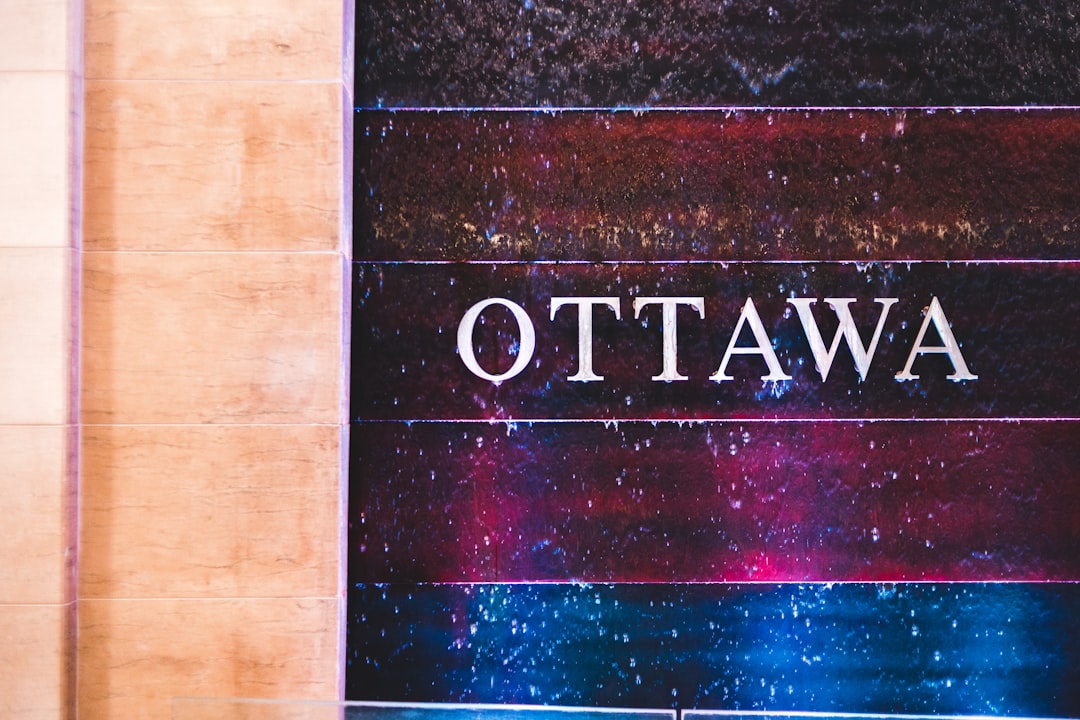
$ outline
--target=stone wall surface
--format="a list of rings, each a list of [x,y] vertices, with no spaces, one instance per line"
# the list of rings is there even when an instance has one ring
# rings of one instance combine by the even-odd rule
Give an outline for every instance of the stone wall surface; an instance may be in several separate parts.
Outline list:
[[[6,640],[0,648],[0,692],[5,716],[36,719],[71,717],[76,597],[74,584],[77,439],[74,400],[76,357],[73,303],[78,287],[79,201],[82,60],[81,55],[81,4],[62,0],[5,3],[0,34],[0,175],[0,454],[4,459],[0,473],[0,501],[8,514],[0,543],[0,633]]]
[[[340,696],[341,520],[342,505],[346,240],[347,110],[352,104],[347,60],[351,23],[339,2],[139,2],[96,0],[87,4],[85,194],[82,324],[82,454],[79,597],[78,709],[80,718],[171,718],[176,697],[249,697],[335,700]]]

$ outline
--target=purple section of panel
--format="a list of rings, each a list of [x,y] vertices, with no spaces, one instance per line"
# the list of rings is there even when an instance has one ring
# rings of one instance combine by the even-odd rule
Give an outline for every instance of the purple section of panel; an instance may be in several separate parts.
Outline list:
[[[481,452],[469,453],[483,444],[483,438],[472,428],[450,424],[426,427],[437,432],[423,433],[421,426],[401,423],[353,425],[350,440],[351,464],[349,498],[349,577],[352,582],[406,577],[416,580],[448,579],[479,582],[497,580],[499,509],[492,500],[499,493],[496,484],[501,469],[496,465],[497,459]]]
[[[1074,176],[1080,164],[1080,112],[1062,111],[878,111],[390,113],[362,112],[356,121],[355,258],[382,260],[527,260],[536,259],[635,260],[1076,258],[1080,249],[1080,186]]]
[[[363,474],[353,479],[350,550],[352,582],[563,581],[570,580],[632,582],[859,580],[1080,580],[1080,422],[894,422],[868,423],[649,423],[366,423],[354,425],[352,443]]]
[[[529,265],[357,264],[354,298],[353,418],[358,419],[402,419],[858,418],[1075,417],[1080,391],[1076,381],[1080,351],[1080,297],[1076,263],[964,264],[708,264]],[[457,345],[458,327],[471,305],[490,297],[504,297],[524,307],[536,331],[536,353],[520,374],[497,385],[466,368]],[[826,381],[822,381],[804,328],[788,298],[818,298],[813,310],[827,349],[837,329],[837,315],[822,298],[855,298],[851,311],[864,343],[869,343],[883,308],[874,298],[898,298],[886,317],[878,347],[863,382],[845,344],[837,352]],[[479,370],[501,374],[516,361],[522,334],[507,308],[494,305],[481,314],[471,335]],[[734,380],[719,382],[709,379],[719,371],[747,298],[751,298],[788,381],[763,381],[770,372],[765,354],[732,356],[724,369]],[[570,382],[580,363],[577,307],[565,307],[550,321],[551,297],[597,296],[618,298],[622,320],[606,307],[594,308],[593,366],[604,381]],[[705,318],[686,305],[677,309],[677,369],[687,381],[654,381],[663,368],[661,306],[647,306],[635,320],[634,297],[701,296]],[[910,366],[918,380],[896,381],[915,348],[943,347],[937,328],[923,317],[935,298],[959,346],[952,357],[940,353],[916,354]],[[744,324],[735,343],[744,348],[758,344]],[[963,363],[978,380],[953,381]],[[916,341],[922,327],[928,328],[920,346]]]

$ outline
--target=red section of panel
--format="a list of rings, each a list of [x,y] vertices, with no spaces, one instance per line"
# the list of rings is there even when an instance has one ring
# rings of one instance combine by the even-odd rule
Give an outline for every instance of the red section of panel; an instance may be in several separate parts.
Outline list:
[[[729,581],[1079,580],[1080,572],[1080,422],[889,422],[559,423],[365,423],[354,426],[353,449],[364,470],[351,506],[353,582],[560,581],[654,582]]]
[[[529,260],[534,259],[637,260],[1070,258],[1080,249],[1080,186],[1074,176],[1080,164],[1080,114],[1070,111],[762,111],[738,112],[362,113],[356,131],[355,258],[382,260]]]
[[[707,264],[534,265],[516,264],[360,264],[354,297],[353,418],[358,419],[613,419],[1074,417],[1080,400],[1077,360],[1080,356],[1080,294],[1075,292],[1077,263]],[[494,296],[518,303],[535,329],[535,351],[520,373],[496,383],[468,368],[457,343],[460,325],[470,306]],[[824,298],[853,298],[851,313],[865,347],[869,345],[883,308],[876,298],[894,298],[871,362],[862,381],[847,345],[842,341],[823,381],[806,331],[790,298],[816,298],[812,311],[826,350],[837,332],[837,315]],[[521,324],[505,306],[493,306],[480,315],[471,333],[477,368],[494,376],[508,371],[524,351]],[[551,319],[552,297],[605,296],[617,300],[621,320],[607,307],[593,308],[593,370],[604,380],[571,381],[581,366],[578,308],[564,307]],[[688,379],[668,382],[654,379],[663,371],[662,307],[644,306],[635,318],[635,300],[658,296],[700,296],[705,317],[686,304],[676,308],[676,370]],[[748,298],[752,300],[768,342],[758,343],[744,322],[736,346],[773,348],[777,365],[791,379],[772,382],[766,353],[725,355]],[[937,325],[928,323],[925,312],[936,300],[957,344],[955,357],[921,349],[944,347]],[[958,381],[962,363],[978,379]],[[898,381],[910,358],[912,380]],[[722,366],[731,380],[714,380]]]

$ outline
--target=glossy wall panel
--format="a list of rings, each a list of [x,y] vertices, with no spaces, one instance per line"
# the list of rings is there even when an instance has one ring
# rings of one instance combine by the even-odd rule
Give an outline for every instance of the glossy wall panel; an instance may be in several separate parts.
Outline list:
[[[1080,199],[1071,175],[1080,155],[1077,116],[1067,110],[784,110],[763,108],[734,110],[547,112],[364,112],[357,116],[354,226],[357,258],[376,260],[784,260],[987,259],[1075,257],[1079,236],[1070,210]]]
[[[351,594],[351,694],[416,701],[541,703],[625,707],[663,707],[793,711],[1071,717],[1079,707],[1077,664],[1080,641],[1074,620],[1080,598],[1075,584],[857,584],[760,584],[660,585],[652,584],[398,585],[357,587]]]
[[[357,11],[349,571],[348,698],[392,701],[557,704],[746,712],[1074,716],[1078,570],[1075,329],[1077,81],[1070,68],[1079,25],[1064,4],[914,6],[893,4],[536,2],[359,3]]]
[[[1073,418],[1078,398],[1074,381],[1078,311],[1074,288],[1080,264],[1068,263],[695,263],[635,263],[631,257],[625,264],[354,264],[355,419],[456,419],[965,418]],[[860,373],[849,346],[825,360],[835,340],[838,314],[825,298],[846,298],[867,358]],[[926,311],[936,299],[958,348],[945,355],[936,321]],[[502,306],[489,306],[472,321],[465,321],[469,309],[492,298],[506,299],[524,309],[524,322]],[[609,298],[610,306],[555,308],[557,298]],[[791,298],[808,298],[813,321],[801,319]],[[683,298],[669,303],[674,323],[666,330],[661,298]],[[595,380],[578,381],[587,353]],[[462,357],[462,332],[471,344],[472,366]],[[751,318],[759,319],[764,341],[751,334]],[[581,315],[590,315],[591,330],[582,336]],[[528,355],[522,338],[531,331],[535,339]],[[816,333],[823,345],[816,355],[811,343]],[[675,347],[665,352],[665,335]],[[668,371],[673,379],[656,380]]]
[[[1080,711],[1070,678],[1069,599],[1080,576],[1075,481],[1078,470],[1073,311],[1077,269],[1068,173],[1056,162],[1070,155],[1072,111],[921,113],[884,110],[790,113],[661,110],[635,112],[358,112],[356,254],[353,269],[349,697],[356,699],[552,703],[823,712],[1070,714]],[[934,634],[934,650],[917,639],[925,627],[951,627],[950,601],[975,598],[964,623],[993,606],[1002,632],[1022,614],[1045,618],[1042,598],[1052,596],[1052,633],[1022,632],[993,652],[1012,653],[1010,664],[990,666],[969,638]],[[789,628],[789,596],[830,604],[826,635]],[[625,619],[672,612],[650,631],[585,606],[592,582]],[[641,645],[618,647],[618,624],[637,630]],[[845,660],[823,670],[819,639]],[[732,595],[754,597],[755,607],[729,606]],[[507,620],[481,642],[476,628]],[[446,614],[446,628],[419,619]]]
[[[552,703],[826,712],[1075,714],[1068,618],[1078,575],[1076,405],[1072,312],[1076,268],[1068,185],[1046,154],[1047,175],[1022,170],[1028,134],[1063,148],[1036,130],[1073,116],[999,110],[917,117],[927,134],[901,150],[911,185],[897,186],[895,167],[873,155],[831,154],[835,137],[860,149],[855,127],[896,128],[905,116],[893,110],[791,114],[774,128],[767,115],[660,110],[605,117],[594,113],[359,113],[358,206],[353,276],[349,696],[356,699]],[[976,598],[964,624],[988,606],[999,609],[1001,633],[1022,613],[1042,617],[1045,596],[1053,597],[1049,633],[1004,639],[1012,665],[984,665],[983,647],[942,635],[934,650],[916,640],[925,627],[949,627],[952,598]],[[788,627],[788,596],[828,597],[827,644],[844,662],[822,669],[817,635]],[[678,615],[650,631],[583,608],[592,581],[635,621],[657,609]],[[621,623],[646,638],[621,660],[622,647],[595,646]],[[390,168],[391,147],[421,161],[414,180]],[[971,172],[970,184],[940,178],[948,163]],[[493,617],[508,622],[482,642],[472,636]],[[983,138],[951,157],[946,150],[960,136]],[[727,611],[732,593],[762,604]],[[521,142],[540,125],[551,144]],[[976,149],[989,138],[1000,151],[997,157]],[[956,663],[939,674],[934,652]],[[894,592],[911,601],[900,610],[890,605]],[[445,629],[419,618],[448,615]],[[723,151],[741,130],[728,164]],[[437,136],[431,158],[419,149]]]
[[[561,581],[620,582],[919,580],[1073,580],[1080,574],[1076,549],[1080,543],[1080,495],[1075,483],[1080,431],[1075,422],[1012,423],[976,421],[936,422],[681,422],[541,423],[361,423],[352,433],[353,466],[351,576],[357,582]]]

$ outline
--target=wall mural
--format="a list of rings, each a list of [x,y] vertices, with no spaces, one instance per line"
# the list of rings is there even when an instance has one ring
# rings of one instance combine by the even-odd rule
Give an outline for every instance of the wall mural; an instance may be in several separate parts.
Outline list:
[[[1065,58],[1076,55],[1076,23],[1018,4],[988,10],[959,3],[938,11],[898,5],[600,2],[459,2],[359,4],[357,22],[347,698],[355,700],[725,711],[1056,716],[1080,715],[1080,386],[1079,183],[1080,88]]]

